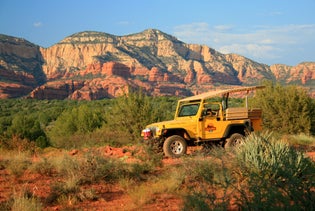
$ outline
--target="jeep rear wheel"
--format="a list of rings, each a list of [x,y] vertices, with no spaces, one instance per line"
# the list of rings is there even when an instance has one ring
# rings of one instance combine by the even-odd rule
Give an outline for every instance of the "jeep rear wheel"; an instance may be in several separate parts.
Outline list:
[[[180,136],[176,135],[174,135],[169,137],[165,140],[165,141],[163,145],[163,151],[166,156],[171,157],[179,157],[187,153],[187,144],[185,140],[185,139]]]
[[[243,135],[238,133],[235,133],[231,135],[230,138],[229,137],[226,141],[225,148],[231,148],[240,144],[243,143],[244,139],[244,136]]]

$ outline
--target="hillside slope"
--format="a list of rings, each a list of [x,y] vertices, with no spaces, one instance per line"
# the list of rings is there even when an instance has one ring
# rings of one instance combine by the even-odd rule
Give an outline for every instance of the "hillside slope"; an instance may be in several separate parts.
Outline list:
[[[48,48],[39,47],[22,39],[1,35],[0,40],[0,94],[1,98],[19,97],[27,95],[31,98],[42,99],[83,99],[90,100],[118,96],[127,91],[128,87],[139,88],[152,95],[172,95],[185,96],[199,93],[223,86],[231,86],[254,85],[258,84],[264,79],[312,87],[315,80],[315,62],[302,63],[294,67],[283,65],[274,65],[270,66],[258,63],[242,56],[235,54],[222,54],[207,46],[184,43],[172,36],[155,29],[149,29],[139,33],[123,36],[115,36],[107,33],[90,31],[77,33],[65,38],[58,43]],[[9,90],[12,85],[16,86],[13,92]],[[22,75],[22,79],[16,80]]]

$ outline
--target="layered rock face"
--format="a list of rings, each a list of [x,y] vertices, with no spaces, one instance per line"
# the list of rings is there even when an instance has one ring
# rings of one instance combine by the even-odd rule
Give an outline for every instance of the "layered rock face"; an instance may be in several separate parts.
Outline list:
[[[294,66],[295,67],[278,64],[270,66],[271,71],[272,71],[275,76],[276,79],[282,82],[287,83],[295,83],[305,85],[314,82],[315,78],[315,62],[304,62]]]
[[[7,90],[1,97],[17,97],[27,95],[31,98],[42,99],[82,99],[89,100],[116,97],[128,92],[129,88],[140,88],[148,94],[153,95],[172,95],[185,96],[203,92],[221,85],[226,86],[257,85],[264,79],[289,83],[299,82],[303,85],[314,83],[315,63],[302,63],[294,67],[279,65],[269,66],[255,62],[242,56],[234,54],[222,54],[207,46],[183,43],[172,36],[157,30],[149,29],[140,33],[123,36],[116,36],[99,32],[83,32],[75,34],[64,39],[55,45],[48,48],[42,48],[21,39],[5,36],[1,38],[0,49],[0,82],[5,83],[7,88],[0,83],[0,94]],[[19,92],[17,88],[7,87],[14,83],[26,86]]]
[[[23,39],[19,38],[12,37],[4,35],[0,35],[0,98],[21,97],[19,96],[25,95],[32,91],[36,87],[46,82],[46,77],[42,70],[42,65],[44,61],[40,52],[39,47]]]

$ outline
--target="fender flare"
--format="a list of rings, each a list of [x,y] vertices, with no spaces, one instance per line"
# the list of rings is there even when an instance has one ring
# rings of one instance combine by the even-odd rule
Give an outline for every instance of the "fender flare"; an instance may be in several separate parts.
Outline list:
[[[235,133],[239,133],[245,136],[246,134],[245,130],[246,131],[251,132],[252,130],[252,126],[251,128],[250,122],[246,122],[244,123],[237,123],[229,125],[226,129],[223,136],[224,138],[228,138],[231,134]]]
[[[186,140],[191,140],[191,138],[188,132],[183,128],[166,128],[168,129],[164,129],[162,130],[162,134],[164,137],[168,137],[172,135],[177,135],[181,136]],[[184,137],[188,137],[188,139],[186,138]]]

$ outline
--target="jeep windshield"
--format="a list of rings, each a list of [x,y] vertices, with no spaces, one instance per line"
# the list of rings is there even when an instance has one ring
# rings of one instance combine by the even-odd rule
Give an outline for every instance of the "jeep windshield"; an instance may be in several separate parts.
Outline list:
[[[197,114],[199,107],[200,103],[193,103],[195,104],[190,104],[182,105],[180,108],[179,112],[178,117],[193,116],[195,116]]]

